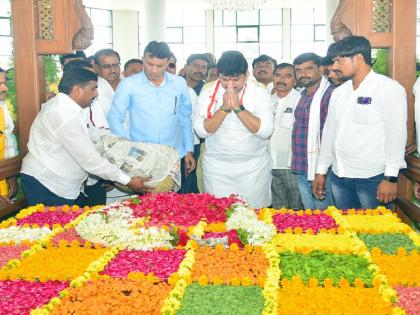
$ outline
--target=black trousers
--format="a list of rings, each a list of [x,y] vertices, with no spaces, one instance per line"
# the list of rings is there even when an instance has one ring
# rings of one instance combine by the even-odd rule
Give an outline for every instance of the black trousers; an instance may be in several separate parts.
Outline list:
[[[85,187],[85,192],[87,196],[80,194],[77,199],[67,199],[59,196],[52,192],[34,177],[23,173],[21,173],[22,184],[26,200],[29,205],[43,204],[47,206],[75,205],[84,206],[104,205],[106,202],[106,193],[105,188],[101,185],[103,184],[102,179],[93,185]]]

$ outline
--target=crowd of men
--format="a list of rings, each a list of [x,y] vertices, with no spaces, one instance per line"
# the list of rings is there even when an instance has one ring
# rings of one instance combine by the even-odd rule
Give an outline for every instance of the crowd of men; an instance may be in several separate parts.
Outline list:
[[[268,55],[261,55],[252,62],[252,69],[248,69],[248,62],[240,51],[225,51],[217,61],[212,54],[194,54],[189,56],[184,67],[177,72],[177,60],[166,43],[153,41],[146,46],[142,59],[132,59],[126,62],[121,76],[120,57],[115,50],[105,49],[88,58],[80,54],[65,55],[61,59],[64,71],[59,86],[59,93],[43,105],[31,128],[27,155],[23,160],[21,173],[25,195],[29,204],[96,204],[105,202],[108,189],[108,197],[122,193],[111,186],[115,181],[143,193],[150,191],[146,178],[128,176],[96,152],[95,143],[102,134],[110,132],[135,141],[170,145],[178,151],[181,161],[182,193],[208,192],[217,196],[242,195],[253,208],[267,207],[301,209],[322,209],[335,205],[339,208],[373,208],[381,204],[387,205],[396,198],[398,172],[406,166],[404,158],[406,139],[407,104],[405,91],[399,83],[372,70],[371,47],[368,39],[358,36],[349,36],[329,46],[325,58],[311,52],[299,55],[290,63],[278,63]]]

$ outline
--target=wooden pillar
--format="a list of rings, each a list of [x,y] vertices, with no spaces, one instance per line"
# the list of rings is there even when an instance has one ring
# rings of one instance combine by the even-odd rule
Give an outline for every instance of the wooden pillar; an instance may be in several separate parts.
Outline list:
[[[412,90],[416,77],[416,0],[406,0],[404,1],[393,1],[393,13],[392,17],[393,33],[391,52],[391,77],[404,86],[407,94],[408,108],[408,120],[407,124],[408,138],[408,143],[414,143],[414,96]]]
[[[35,38],[37,37],[37,28],[35,18],[37,15],[34,4],[32,0],[23,0],[19,1],[12,1],[13,29],[14,55],[15,59],[16,79],[17,102],[19,126],[19,138],[21,157],[27,153],[27,143],[29,138],[30,126],[36,116],[41,104],[45,99],[45,94],[44,71],[42,57],[37,54]],[[20,23],[16,21],[25,21]]]
[[[43,59],[42,54],[60,54],[72,52],[72,39],[82,26],[80,11],[84,10],[80,0],[44,0],[11,0],[13,26],[13,40],[15,64],[15,72],[19,139],[20,155],[14,158],[0,161],[0,180],[20,173],[22,159],[27,152],[27,143],[29,138],[30,128],[42,104],[46,99],[45,95],[46,91],[45,85]],[[0,210],[0,217],[24,206],[24,199]],[[48,36],[41,36],[41,29],[46,30]],[[38,10],[42,7],[42,15]],[[39,25],[42,18],[42,27]]]

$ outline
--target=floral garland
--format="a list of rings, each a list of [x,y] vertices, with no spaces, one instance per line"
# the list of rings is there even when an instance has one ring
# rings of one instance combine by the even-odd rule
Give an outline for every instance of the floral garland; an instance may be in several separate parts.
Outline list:
[[[133,216],[133,210],[125,206],[121,206],[117,208],[111,208],[105,212],[105,211],[98,212],[91,214],[79,223],[75,228],[77,233],[83,238],[93,243],[97,243],[109,247],[124,247],[133,250],[150,250],[156,248],[172,248],[171,241],[173,238],[167,230],[154,227],[146,228],[142,227],[137,229],[132,228],[137,219]]]
[[[271,314],[273,315],[277,315],[278,311],[278,301],[279,285],[281,274],[280,267],[280,258],[278,254],[274,245],[270,244],[266,244],[263,246],[263,250],[269,262],[269,266],[266,273],[266,280],[264,285],[263,294],[265,301],[264,306],[263,315],[267,315]]]
[[[245,206],[239,205],[233,207],[233,211],[230,216],[227,220],[226,225],[226,229],[229,230],[233,229],[246,231],[247,235],[247,242],[252,245],[262,246],[265,243],[269,242],[276,234],[276,230],[274,226],[270,224],[265,223],[259,220],[255,212],[251,209]]]
[[[71,314],[113,314],[117,313],[122,314],[156,314],[162,305],[164,299],[173,287],[165,282],[154,283],[147,280],[136,280],[120,278],[102,278],[90,281],[80,288],[69,288],[66,296],[61,299],[61,303],[54,307],[51,313],[52,315]],[[77,303],[73,302],[77,299]]]
[[[70,288],[80,288],[89,281],[98,279],[99,275],[99,272],[103,270],[108,263],[112,260],[119,251],[120,250],[116,248],[112,248],[104,253],[102,256],[95,260],[90,263],[83,274],[73,279],[70,283]],[[36,309],[31,311],[31,315],[48,315],[56,306],[60,304],[62,299],[69,295],[70,293],[69,289],[64,289],[59,293],[57,297],[52,298],[48,303]]]
[[[394,303],[397,299],[397,292],[391,287],[390,287],[388,278],[381,272],[379,266],[374,263],[372,256],[369,252],[365,244],[357,237],[356,233],[352,230],[353,226],[346,220],[346,216],[341,213],[343,212],[331,207],[331,215],[341,227],[345,229],[345,234],[349,235],[353,237],[357,247],[361,249],[366,248],[360,252],[360,256],[364,257],[370,262],[369,269],[373,274],[374,278],[372,284],[377,287],[382,298],[386,303]],[[386,209],[382,207],[378,207],[378,209],[374,210],[369,209],[364,212],[369,211],[368,215],[375,216],[386,215],[390,214]],[[398,307],[393,307],[393,314],[404,314],[404,311]]]
[[[303,253],[307,254],[315,250],[320,250],[335,253],[356,254],[358,255],[362,253],[366,250],[366,246],[358,246],[361,244],[356,241],[354,236],[349,234],[341,235],[333,235],[325,233],[315,234],[317,235],[305,234],[293,234],[288,233],[284,234],[278,234],[273,238],[272,243],[276,247],[279,252],[290,250],[290,251]]]
[[[2,243],[8,243],[10,242],[21,243],[26,240],[31,242],[40,240],[51,233],[53,231],[47,227],[35,228],[16,226],[11,226],[6,228],[0,229],[0,239]]]
[[[226,210],[234,204],[241,201],[235,196],[218,198],[208,194],[188,194],[166,193],[160,193],[158,194],[147,194],[138,199],[133,198],[131,202],[126,204],[133,209],[133,215],[136,217],[150,217],[150,221],[146,224],[154,226],[166,225],[191,226],[198,224],[199,221],[204,220],[210,223],[226,221]]]
[[[172,315],[176,313],[180,309],[181,305],[181,300],[183,297],[186,289],[188,285],[192,283],[192,269],[195,262],[195,252],[198,247],[197,243],[193,240],[189,240],[186,246],[187,252],[186,252],[183,260],[180,264],[177,274],[172,274],[168,281],[170,284],[174,284],[174,287],[169,294],[165,300],[161,309],[161,314],[168,315]]]

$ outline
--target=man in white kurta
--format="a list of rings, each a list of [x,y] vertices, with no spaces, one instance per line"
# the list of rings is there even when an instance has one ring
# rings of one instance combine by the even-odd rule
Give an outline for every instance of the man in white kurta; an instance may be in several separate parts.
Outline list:
[[[203,157],[203,179],[204,191],[219,196],[228,196],[233,193],[243,196],[252,208],[268,207],[271,203],[270,191],[271,175],[271,163],[267,140],[273,131],[274,109],[269,95],[264,87],[256,82],[245,79],[248,66],[246,60],[240,52],[234,51],[228,51],[223,53],[217,64],[220,79],[204,87],[199,97],[197,109],[194,116],[194,128],[199,136],[206,139],[206,150]]]

